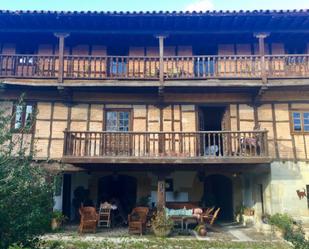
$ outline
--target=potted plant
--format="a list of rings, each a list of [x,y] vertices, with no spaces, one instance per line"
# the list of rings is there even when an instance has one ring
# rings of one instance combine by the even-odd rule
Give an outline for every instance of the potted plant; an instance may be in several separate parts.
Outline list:
[[[57,210],[54,210],[52,216],[51,227],[53,231],[60,229],[60,227],[61,227],[63,223],[67,218],[65,215],[63,215],[61,211]]]
[[[174,225],[172,220],[167,216],[165,210],[159,210],[161,211],[157,211],[157,212],[154,216],[151,223],[152,229],[155,235],[159,237],[167,237],[171,233],[173,226]]]

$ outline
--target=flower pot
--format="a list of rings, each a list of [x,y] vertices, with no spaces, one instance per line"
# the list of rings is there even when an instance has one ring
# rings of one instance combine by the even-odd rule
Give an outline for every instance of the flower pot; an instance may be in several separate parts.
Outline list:
[[[171,226],[167,226],[161,225],[163,226],[159,226],[153,227],[153,231],[156,236],[159,237],[166,237],[170,235],[172,228]]]
[[[207,231],[205,227],[201,227],[198,232],[199,236],[205,237],[207,235]]]

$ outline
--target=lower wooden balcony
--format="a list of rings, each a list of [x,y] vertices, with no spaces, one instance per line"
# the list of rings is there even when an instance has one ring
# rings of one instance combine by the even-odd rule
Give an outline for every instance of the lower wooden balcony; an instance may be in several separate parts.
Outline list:
[[[202,131],[196,132],[95,132],[65,131],[65,136],[64,151],[62,161],[65,163],[86,164],[97,163],[107,164],[116,163],[139,164],[143,163],[156,164],[239,164],[249,163],[254,164],[265,163],[269,163],[271,159],[268,152],[267,135],[267,131],[210,131],[204,132]]]

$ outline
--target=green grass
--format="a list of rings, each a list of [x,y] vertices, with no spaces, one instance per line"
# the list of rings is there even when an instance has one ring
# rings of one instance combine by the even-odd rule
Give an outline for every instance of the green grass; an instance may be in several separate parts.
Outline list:
[[[169,239],[159,239],[155,238],[149,239],[129,239],[123,238],[118,241],[109,240],[100,242],[90,241],[83,241],[76,239],[69,241],[46,241],[42,243],[41,248],[44,249],[114,249],[122,248],[129,249],[142,249],[146,248],[161,249],[229,249],[288,249],[292,248],[285,243],[279,242],[251,242],[207,241],[198,241],[194,238],[190,239],[179,239],[175,238]]]

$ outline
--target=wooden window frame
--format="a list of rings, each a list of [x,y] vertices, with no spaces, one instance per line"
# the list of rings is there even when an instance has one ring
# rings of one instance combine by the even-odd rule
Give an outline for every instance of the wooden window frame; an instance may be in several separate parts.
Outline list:
[[[110,112],[129,112],[129,128],[128,132],[129,132],[133,130],[133,112],[132,108],[107,108],[109,109],[104,109],[104,131],[107,131],[107,113]]]
[[[12,110],[11,130],[14,133],[21,133],[23,131],[22,133],[30,134],[32,134],[34,133],[35,121],[35,117],[36,107],[35,103],[29,102],[27,102],[21,106],[23,106],[21,121],[21,128],[17,129],[16,127],[15,129],[16,117],[16,107],[22,104],[14,103]],[[26,111],[27,106],[32,106],[32,125],[30,129],[24,129],[25,125]]]
[[[309,113],[309,109],[291,109],[290,112],[290,124],[291,134],[294,135],[300,135],[304,134],[308,135],[309,133],[309,131],[304,131],[304,113]],[[295,131],[294,128],[294,119],[293,114],[296,113],[300,113],[301,126],[301,130],[299,131]]]

